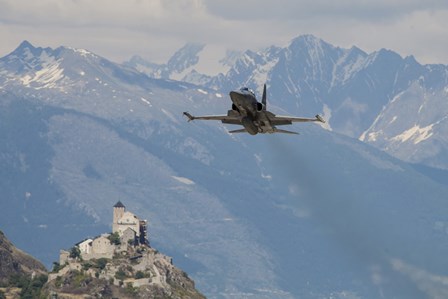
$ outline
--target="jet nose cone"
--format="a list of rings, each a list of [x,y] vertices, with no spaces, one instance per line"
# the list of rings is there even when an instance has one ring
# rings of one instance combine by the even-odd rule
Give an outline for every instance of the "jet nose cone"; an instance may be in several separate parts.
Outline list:
[[[241,94],[240,93],[239,91],[238,91],[230,91],[229,95],[231,96],[229,97],[233,97]]]
[[[241,93],[237,91],[230,91],[230,93],[229,94],[232,101],[233,102],[235,103],[238,102],[239,99],[241,95]]]

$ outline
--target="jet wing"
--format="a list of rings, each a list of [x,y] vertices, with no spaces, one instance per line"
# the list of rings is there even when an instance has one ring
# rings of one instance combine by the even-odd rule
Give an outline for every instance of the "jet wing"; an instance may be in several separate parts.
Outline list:
[[[273,114],[269,116],[269,119],[272,125],[288,125],[293,123],[294,122],[311,122],[318,121],[324,123],[325,123],[325,121],[320,115],[316,115],[315,118],[292,117],[288,116],[279,116]]]
[[[233,116],[225,115],[218,115],[198,116],[194,116],[187,112],[182,113],[188,118],[188,121],[197,120],[219,120],[223,122],[223,123],[234,124],[241,124],[241,121],[237,118]]]

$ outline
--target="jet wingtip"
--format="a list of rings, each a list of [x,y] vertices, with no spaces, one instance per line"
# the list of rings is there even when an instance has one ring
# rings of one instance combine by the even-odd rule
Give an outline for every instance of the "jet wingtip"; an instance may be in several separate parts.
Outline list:
[[[323,123],[327,123],[326,122],[323,118],[323,117],[318,114],[315,116],[317,120]]]
[[[188,119],[188,121],[190,121],[194,120],[194,115],[193,117],[190,113],[186,112],[183,112],[183,116],[184,114]]]

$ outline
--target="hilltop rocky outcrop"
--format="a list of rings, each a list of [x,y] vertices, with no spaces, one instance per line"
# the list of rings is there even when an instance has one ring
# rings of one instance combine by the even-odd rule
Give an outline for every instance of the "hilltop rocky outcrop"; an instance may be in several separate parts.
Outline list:
[[[69,257],[63,266],[56,262],[52,272],[48,274],[44,265],[33,257],[16,248],[0,230],[0,298],[84,298],[182,298],[201,299],[205,297],[196,290],[194,281],[190,279],[186,273],[174,266],[170,257],[162,254],[148,245],[128,246],[126,251],[121,251],[110,258],[103,258],[87,260],[83,260],[81,256]]]
[[[48,274],[44,265],[34,258],[18,249],[4,235],[0,230],[0,298],[78,298],[82,299],[93,298],[164,298],[201,299],[205,297],[195,289],[194,281],[190,279],[186,273],[174,266],[170,257],[162,254],[148,245],[128,246],[126,251],[117,252],[112,258],[104,258],[83,260],[81,256],[69,257],[63,266],[56,262],[52,272]]]
[[[115,254],[112,259],[104,258],[85,260],[79,257],[69,258],[65,265],[57,267],[49,276],[49,281],[44,288],[44,293],[48,296],[57,295],[57,298],[162,298],[206,298],[195,289],[194,282],[188,277],[186,273],[173,266],[171,258],[146,245],[129,246],[127,251]]]
[[[147,236],[147,221],[139,218],[118,201],[113,208],[112,234],[103,234],[92,239],[87,239],[78,243],[68,251],[61,250],[59,263],[54,263],[54,268],[48,279],[43,292],[47,297],[68,298],[163,298],[201,299],[205,297],[196,290],[194,282],[190,279],[186,273],[173,266],[172,258],[162,254],[150,246]]]

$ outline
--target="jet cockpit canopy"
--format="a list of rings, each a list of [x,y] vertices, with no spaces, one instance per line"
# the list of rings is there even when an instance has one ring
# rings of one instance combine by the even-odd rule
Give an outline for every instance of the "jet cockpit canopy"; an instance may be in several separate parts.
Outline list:
[[[239,90],[243,92],[248,92],[253,96],[255,97],[255,94],[253,90],[247,87],[243,87]]]

